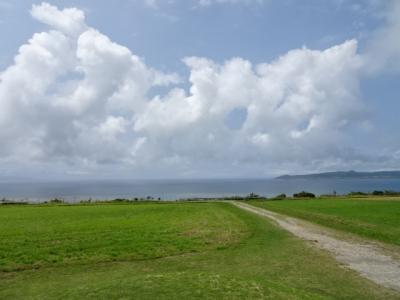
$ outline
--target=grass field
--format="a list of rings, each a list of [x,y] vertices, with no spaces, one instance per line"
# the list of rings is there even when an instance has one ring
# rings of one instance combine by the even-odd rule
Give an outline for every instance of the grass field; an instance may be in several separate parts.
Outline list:
[[[121,260],[133,260],[157,258],[207,250],[215,248],[220,248],[239,241],[246,233],[246,227],[243,222],[225,210],[216,211],[212,205],[203,205],[201,210],[194,209],[193,205],[165,204],[144,204],[140,205],[104,205],[70,206],[39,206],[5,207],[0,210],[0,237],[2,241],[0,248],[0,271],[9,271],[36,268],[53,265],[64,265],[82,263],[92,263]],[[224,223],[224,227],[219,226]]]
[[[400,198],[395,199],[375,198],[360,199],[344,198],[322,198],[320,199],[296,200],[270,201],[250,201],[250,204],[288,215],[300,218],[329,227],[353,233],[367,238],[376,240],[395,245],[400,246],[400,202]]]
[[[1,244],[0,299],[132,299],[268,299],[399,299],[400,295],[376,285],[341,267],[327,254],[310,247],[264,219],[243,211],[227,203],[181,203],[177,204],[153,204],[62,206],[18,206],[0,207],[0,234]]]

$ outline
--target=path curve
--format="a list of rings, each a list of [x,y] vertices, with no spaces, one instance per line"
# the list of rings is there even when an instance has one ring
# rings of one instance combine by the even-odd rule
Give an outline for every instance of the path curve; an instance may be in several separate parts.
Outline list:
[[[384,254],[384,251],[377,246],[367,242],[358,242],[339,239],[328,229],[291,217],[286,216],[247,204],[234,201],[233,204],[238,207],[245,210],[268,218],[274,221],[283,228],[298,237],[313,242],[313,244],[320,248],[328,251],[333,254],[337,260],[352,269],[356,271],[364,277],[380,285],[400,291],[400,262],[388,255]]]

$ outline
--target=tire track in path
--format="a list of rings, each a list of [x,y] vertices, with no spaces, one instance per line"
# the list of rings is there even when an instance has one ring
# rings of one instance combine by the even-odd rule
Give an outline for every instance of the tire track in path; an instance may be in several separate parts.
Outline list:
[[[240,208],[258,215],[266,217],[274,221],[281,227],[296,236],[305,240],[313,242],[314,245],[333,254],[339,262],[356,271],[364,277],[380,285],[400,291],[400,262],[394,258],[388,255],[376,245],[366,241],[361,241],[363,242],[340,239],[328,229],[296,218],[286,216],[244,203],[235,201],[230,203]]]

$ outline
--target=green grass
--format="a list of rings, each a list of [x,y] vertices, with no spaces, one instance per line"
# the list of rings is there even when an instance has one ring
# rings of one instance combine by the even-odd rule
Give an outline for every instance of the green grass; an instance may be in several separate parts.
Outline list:
[[[400,201],[382,198],[381,199],[368,197],[368,199],[340,198],[328,198],[322,199],[271,201],[250,201],[250,204],[288,215],[300,218],[329,227],[336,229],[353,233],[368,238],[395,245],[400,246]]]
[[[206,299],[400,299],[398,294],[378,286],[360,277],[352,271],[340,267],[328,254],[310,247],[262,218],[241,210],[227,203],[184,203],[180,204],[158,204],[23,207],[0,207],[1,251],[3,270],[0,274],[0,299]],[[49,256],[58,258],[53,261]]]
[[[9,271],[42,267],[56,264],[60,265],[82,263],[93,263],[106,261],[148,259],[201,251],[224,246],[237,241],[246,233],[246,227],[242,221],[227,211],[216,211],[212,204],[203,204],[201,210],[197,210],[194,204],[181,205],[177,204],[144,204],[140,205],[101,205],[79,206],[29,206],[5,207],[0,209],[0,271]],[[219,225],[224,223],[225,227]]]

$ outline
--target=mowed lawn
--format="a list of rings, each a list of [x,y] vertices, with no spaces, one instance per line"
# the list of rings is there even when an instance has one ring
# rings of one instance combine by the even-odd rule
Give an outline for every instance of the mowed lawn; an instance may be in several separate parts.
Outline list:
[[[366,238],[372,239],[395,245],[400,246],[400,198],[389,199],[381,198],[354,199],[354,198],[323,198],[319,199],[299,200],[267,201],[251,201],[250,204],[280,213],[300,218],[326,226],[356,234]]]
[[[128,260],[139,260],[157,258],[207,250],[222,247],[237,242],[248,233],[243,221],[224,210],[215,210],[213,205],[205,205],[156,204],[122,205],[114,204],[112,205],[93,205],[0,207],[0,271],[11,271],[44,267],[46,266]]]
[[[326,253],[308,246],[302,241],[280,229],[265,219],[239,209],[228,203],[179,203],[175,204],[153,204],[50,206],[0,206],[0,299],[254,299],[399,299],[400,295],[365,280],[352,271],[342,268]]]

